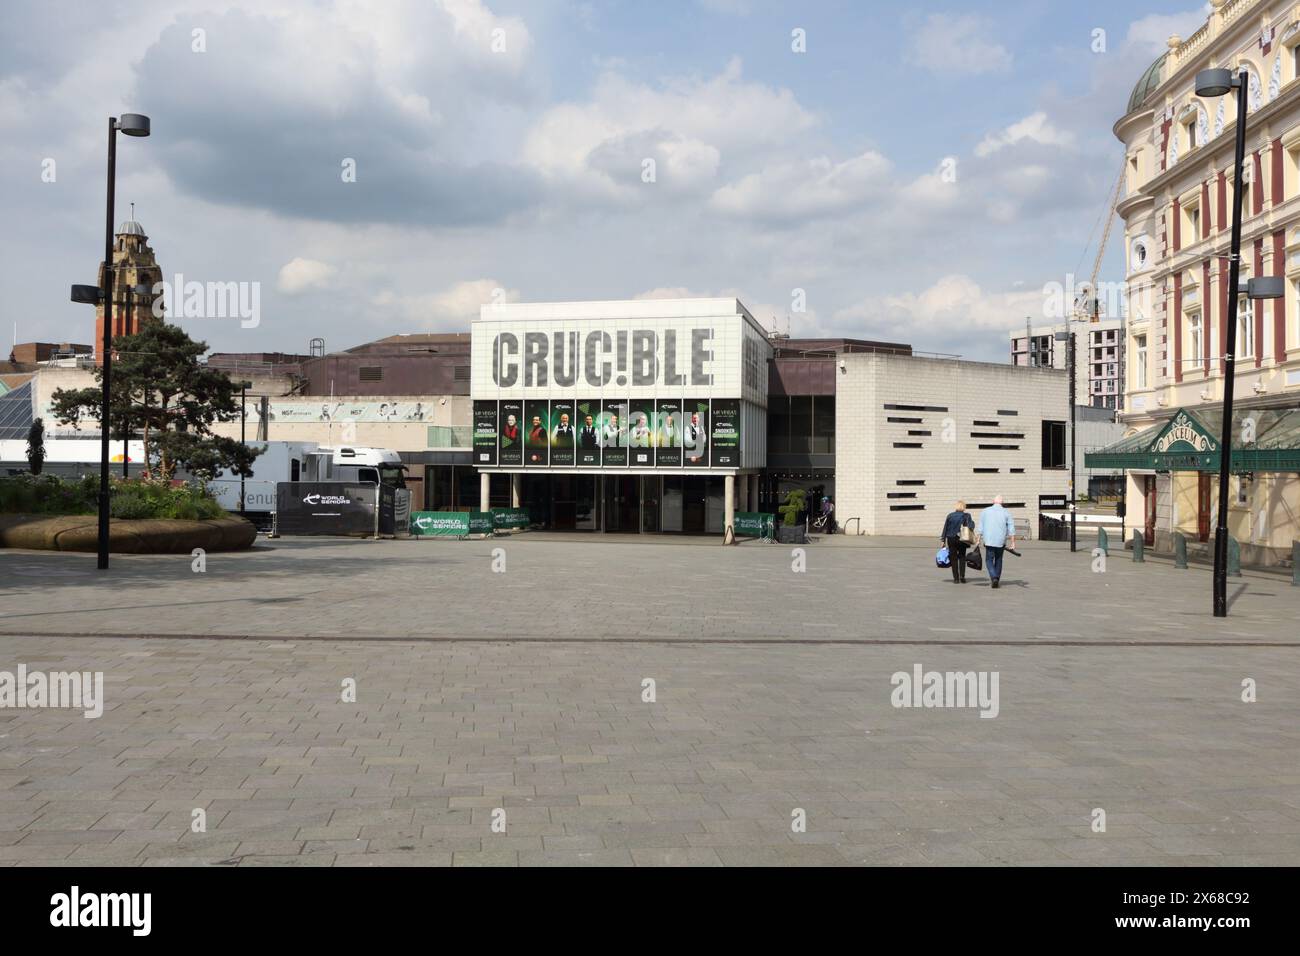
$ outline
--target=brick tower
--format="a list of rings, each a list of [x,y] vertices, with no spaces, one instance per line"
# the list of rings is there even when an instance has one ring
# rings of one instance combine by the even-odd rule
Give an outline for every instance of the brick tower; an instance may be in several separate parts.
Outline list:
[[[147,242],[148,238],[139,222],[133,218],[121,224],[116,233],[113,254],[113,315],[112,334],[113,338],[136,333],[139,329],[141,321],[153,318],[154,301],[160,296],[152,291],[156,283],[162,282],[162,272],[156,262],[154,252]],[[95,362],[102,365],[102,357],[104,310],[102,304],[96,307]],[[127,290],[138,285],[148,286],[151,291],[146,295],[132,295],[129,315],[127,309]],[[104,263],[99,266],[98,282],[102,290]]]

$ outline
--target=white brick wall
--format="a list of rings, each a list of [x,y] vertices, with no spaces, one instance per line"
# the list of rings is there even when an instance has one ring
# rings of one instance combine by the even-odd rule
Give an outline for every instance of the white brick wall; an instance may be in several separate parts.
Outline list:
[[[844,354],[845,370],[838,375],[836,402],[836,515],[841,524],[859,515],[862,531],[871,534],[938,536],[943,519],[959,497],[973,503],[990,501],[1000,493],[1008,503],[1024,501],[1025,507],[1011,509],[1016,519],[1029,518],[1036,535],[1039,495],[1066,495],[1069,471],[1041,468],[1042,421],[1068,419],[1066,374],[1060,371],[882,354]],[[885,404],[927,406],[927,410],[886,410]],[[980,445],[1019,445],[1017,449],[980,449]],[[890,506],[923,506],[922,510],[891,510]],[[894,442],[919,443],[921,447],[897,448]],[[974,468],[997,468],[996,473],[975,473]],[[916,419],[920,422],[888,422],[890,418]],[[923,485],[905,485],[899,481],[924,481]],[[1004,437],[975,437],[973,432]],[[888,498],[889,493],[916,497]],[[1024,468],[1023,474],[1012,473],[1011,468]]]

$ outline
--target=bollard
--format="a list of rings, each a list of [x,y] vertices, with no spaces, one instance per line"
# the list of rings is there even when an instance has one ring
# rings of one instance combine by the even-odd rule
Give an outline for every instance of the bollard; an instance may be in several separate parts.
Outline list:
[[[1293,573],[1292,586],[1300,586],[1300,541],[1293,541],[1292,555],[1293,567]]]
[[[1229,535],[1228,539],[1227,558],[1227,575],[1233,577],[1241,577],[1240,546],[1238,541],[1233,536]]]
[[[1133,561],[1136,563],[1144,563],[1144,557],[1143,553],[1144,545],[1144,540],[1143,533],[1135,528],[1132,539],[1133,545]]]
[[[1098,527],[1098,547],[1101,551],[1103,555],[1108,556],[1108,535],[1106,529],[1103,527]]]
[[[1174,558],[1174,567],[1180,569],[1188,569],[1187,550],[1187,544],[1186,537],[1180,532],[1173,532]]]

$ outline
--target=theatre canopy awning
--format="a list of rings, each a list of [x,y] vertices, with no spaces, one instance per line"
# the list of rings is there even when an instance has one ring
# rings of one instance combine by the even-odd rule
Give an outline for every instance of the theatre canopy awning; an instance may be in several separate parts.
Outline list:
[[[1085,453],[1085,468],[1218,472],[1220,468],[1220,446],[1223,417],[1221,409],[1180,409],[1169,421],[1137,433],[1098,451]],[[1234,412],[1229,470],[1234,473],[1259,472],[1300,472],[1300,407],[1246,410]]]

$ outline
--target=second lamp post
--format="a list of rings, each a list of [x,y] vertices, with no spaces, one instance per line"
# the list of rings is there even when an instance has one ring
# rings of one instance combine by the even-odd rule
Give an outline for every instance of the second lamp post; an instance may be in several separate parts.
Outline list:
[[[1252,279],[1242,289],[1240,281],[1240,264],[1243,166],[1245,161],[1245,131],[1249,93],[1249,73],[1244,67],[1236,76],[1228,69],[1211,69],[1198,72],[1195,79],[1195,93],[1201,97],[1218,97],[1236,89],[1237,101],[1233,179],[1234,185],[1229,266],[1225,345],[1222,366],[1224,379],[1223,410],[1220,449],[1218,500],[1214,548],[1213,597],[1213,614],[1217,617],[1227,616],[1228,492],[1231,463],[1237,314],[1240,292],[1246,292],[1249,299],[1281,298],[1284,289],[1282,277],[1259,277]]]

